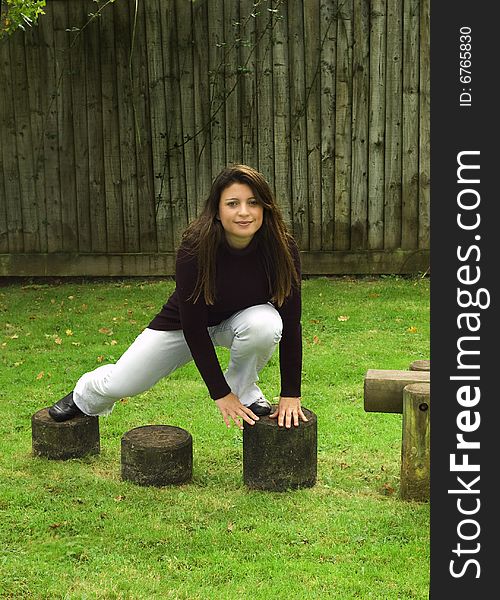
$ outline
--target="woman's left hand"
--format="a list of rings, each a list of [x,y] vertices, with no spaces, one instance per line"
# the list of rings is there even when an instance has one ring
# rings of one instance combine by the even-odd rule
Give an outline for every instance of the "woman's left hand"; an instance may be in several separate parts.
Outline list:
[[[308,420],[302,410],[300,397],[280,397],[278,407],[274,413],[268,416],[271,418],[278,418],[278,426],[282,427],[284,424],[286,428],[290,428],[293,420],[294,426],[299,426],[299,416],[303,421],[307,422]]]

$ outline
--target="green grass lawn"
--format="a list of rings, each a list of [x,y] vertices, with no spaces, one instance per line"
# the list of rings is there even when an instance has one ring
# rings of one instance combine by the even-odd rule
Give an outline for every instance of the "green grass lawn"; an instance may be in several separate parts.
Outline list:
[[[31,457],[31,415],[69,392],[81,373],[116,360],[165,302],[174,285],[172,281],[135,281],[16,285],[0,287],[1,338],[0,343],[0,598],[149,599],[310,599],[314,598],[399,600],[428,598],[429,568],[429,504],[403,501],[398,498],[401,442],[401,415],[363,412],[363,378],[367,369],[406,369],[413,360],[429,358],[429,279],[384,277],[375,279],[319,278],[303,282],[303,405],[318,414],[318,481],[313,488],[280,493],[248,491],[242,482],[242,434],[235,426],[227,430],[194,365],[188,365],[140,396],[119,401],[110,417],[100,419],[101,455],[82,459],[54,461]],[[193,482],[179,487],[145,488],[120,480],[120,438],[128,429],[147,424],[172,424],[189,430],[193,437],[194,467]],[[261,387],[271,401],[280,390],[277,355],[262,372]],[[219,351],[223,364],[228,351]]]

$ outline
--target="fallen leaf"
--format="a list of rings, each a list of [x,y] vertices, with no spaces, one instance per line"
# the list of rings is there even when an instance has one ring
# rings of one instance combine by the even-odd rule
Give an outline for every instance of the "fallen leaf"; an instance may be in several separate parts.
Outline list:
[[[55,341],[56,344],[61,345],[62,343],[62,339],[60,337],[56,337],[54,341]]]
[[[123,501],[125,498],[124,496],[120,495],[116,497],[113,499],[117,502]]]
[[[68,296],[68,298],[69,300],[73,300],[75,298],[73,297],[75,296],[72,295]]]
[[[50,300],[51,304],[55,304],[56,300],[53,298]]]
[[[39,380],[43,378],[44,376],[44,371],[42,371],[36,376],[36,380]]]
[[[110,335],[114,332],[110,329],[106,327],[101,327],[98,331],[103,334]]]
[[[117,340],[113,339],[114,340],[111,340],[110,344],[112,345],[116,345],[118,343]]]
[[[104,357],[103,355],[99,355],[97,358],[97,362],[101,363],[102,361],[103,363]]]
[[[227,526],[227,530],[228,532],[232,532],[234,528],[234,523],[230,522],[229,522]]]
[[[310,323],[315,324],[319,324],[320,322],[320,320],[316,319],[312,319],[311,318]]]
[[[338,321],[344,322],[345,321],[349,320],[350,317],[345,315],[341,315],[338,317]]]
[[[407,329],[408,334],[409,333],[416,333],[418,331],[416,327],[414,326],[412,326]]]
[[[73,336],[73,333],[71,329],[67,329],[65,332],[67,336]]]
[[[319,344],[320,342],[320,341],[319,337],[315,335],[313,338],[313,343],[315,344]]]
[[[10,336],[10,339],[18,339],[19,336],[17,334],[13,334],[15,335]]]
[[[389,496],[393,494],[394,494],[394,488],[388,483],[384,483],[382,486],[382,493]]]
[[[79,346],[82,344],[79,342],[74,342],[74,341],[70,343],[74,346]]]
[[[84,304],[81,305],[81,309],[83,310],[87,310],[88,306],[88,305],[84,303]]]

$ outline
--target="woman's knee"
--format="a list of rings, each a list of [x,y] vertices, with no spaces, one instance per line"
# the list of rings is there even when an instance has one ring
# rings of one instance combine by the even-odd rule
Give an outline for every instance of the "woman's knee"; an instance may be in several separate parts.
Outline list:
[[[267,346],[277,344],[280,340],[282,335],[283,325],[281,317],[275,308],[268,304],[251,307],[242,312],[242,320],[236,331],[236,336],[240,338],[246,337],[255,344],[261,346]]]

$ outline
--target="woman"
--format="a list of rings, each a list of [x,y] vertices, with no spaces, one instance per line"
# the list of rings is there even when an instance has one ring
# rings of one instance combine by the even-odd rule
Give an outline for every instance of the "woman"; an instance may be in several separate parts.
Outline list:
[[[235,165],[224,169],[216,178],[202,213],[184,232],[176,263],[176,289],[158,314],[114,365],[105,365],[81,376],[72,392],[51,407],[48,412],[55,421],[64,421],[79,414],[102,415],[110,413],[117,399],[138,394],[150,388],[159,380],[193,359],[227,426],[233,421],[242,430],[242,420],[253,426],[258,417],[271,413],[271,407],[258,386],[258,374],[271,357],[278,343],[280,347],[281,390],[278,407],[270,417],[277,418],[279,426],[299,426],[299,420],[308,421],[301,408],[300,395],[302,351],[301,327],[300,264],[298,248],[287,231],[268,184],[259,172],[245,165]],[[230,359],[226,372],[222,372],[214,346],[230,348]]]

